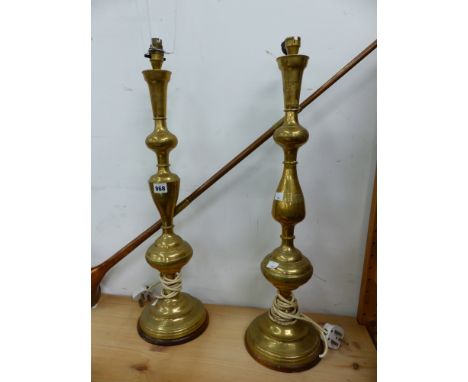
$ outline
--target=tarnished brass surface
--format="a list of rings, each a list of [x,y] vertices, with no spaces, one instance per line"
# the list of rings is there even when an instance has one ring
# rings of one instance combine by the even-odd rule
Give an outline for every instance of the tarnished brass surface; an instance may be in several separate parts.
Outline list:
[[[313,326],[304,321],[298,321],[291,325],[278,325],[269,318],[268,313],[264,313],[256,318],[250,325],[245,336],[245,345],[250,355],[262,364],[268,367],[279,371],[290,372],[296,372],[308,369],[312,367],[319,362],[320,358],[318,357],[322,350],[321,340]]]
[[[208,323],[208,317],[204,307],[199,300],[188,294],[181,292],[177,297],[169,299],[161,299],[154,307],[150,304],[146,305],[139,319],[138,329],[141,336],[148,342],[155,344],[168,345],[184,343],[196,337],[202,333]]]
[[[283,42],[282,47],[286,55],[278,58],[277,61],[282,74],[285,114],[283,125],[274,132],[274,141],[281,146],[284,152],[283,173],[277,188],[272,208],[272,216],[282,225],[281,245],[264,258],[261,264],[262,273],[278,290],[281,295],[288,298],[292,292],[311,278],[313,271],[311,263],[294,245],[294,226],[305,218],[305,204],[296,169],[298,148],[308,141],[308,132],[298,121],[299,100],[303,70],[307,66],[308,56],[298,54],[301,38],[289,37]],[[289,372],[305,370],[318,363],[322,346],[319,334],[311,324],[298,320],[291,324],[286,325],[274,323],[266,312],[255,319],[248,328],[245,335],[245,343],[248,351],[255,359],[266,366],[277,370]],[[271,260],[279,264],[275,267],[266,267]]]
[[[149,182],[150,192],[160,214],[162,223],[162,234],[147,250],[145,257],[150,266],[158,270],[163,275],[173,278],[190,259],[193,252],[191,246],[173,231],[173,218],[179,192],[180,180],[178,176],[170,171],[169,152],[177,146],[177,137],[167,130],[166,118],[167,86],[172,72],[160,69],[165,58],[161,39],[153,39],[147,56],[151,62],[153,69],[143,71],[143,75],[149,87],[153,116],[155,123],[154,131],[146,139],[146,145],[157,154],[157,173],[150,177]],[[186,293],[180,293],[172,298],[159,299],[155,305],[148,304],[144,309],[138,322],[138,331],[142,338],[149,342],[164,345],[171,345],[189,341],[203,332],[208,322],[208,315],[202,303],[194,297]]]

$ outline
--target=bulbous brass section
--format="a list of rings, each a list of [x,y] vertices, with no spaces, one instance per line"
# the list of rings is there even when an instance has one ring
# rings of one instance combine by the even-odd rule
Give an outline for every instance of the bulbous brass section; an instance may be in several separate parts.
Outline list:
[[[281,245],[265,257],[261,264],[261,272],[276,288],[283,297],[289,298],[294,290],[305,283],[312,277],[313,268],[309,260],[294,245],[294,226],[305,218],[305,203],[296,168],[298,149],[308,141],[308,132],[298,121],[299,100],[303,73],[308,61],[308,56],[298,54],[301,38],[288,37],[281,46],[286,55],[278,58],[277,61],[282,74],[285,115],[282,126],[275,131],[274,140],[284,150],[283,172],[277,188],[272,207],[272,217],[282,225]],[[318,363],[322,347],[320,336],[316,329],[309,323],[299,320],[289,324],[279,324],[272,320],[267,312],[256,318],[247,329],[245,336],[245,342],[248,352],[259,362],[270,368],[287,372],[301,371],[312,367]]]
[[[193,251],[190,245],[179,236],[172,232],[173,233],[163,233],[148,249],[145,256],[147,262],[162,273],[167,274],[173,274],[177,272],[185,265],[186,265],[192,256]]]
[[[261,264],[261,270],[263,274],[279,291],[290,292],[306,282],[312,277],[313,272],[313,268],[307,257],[303,256],[301,252],[296,248],[292,246],[282,245],[264,258]],[[271,260],[279,264],[276,268],[266,267]]]
[[[144,71],[143,75],[149,87],[153,116],[155,123],[154,131],[146,139],[146,145],[157,155],[157,173],[151,176],[148,182],[152,198],[160,214],[162,223],[162,234],[148,249],[145,256],[146,260],[150,266],[158,270],[162,276],[173,278],[191,258],[193,253],[192,247],[173,231],[173,222],[174,212],[178,197],[180,185],[180,180],[178,176],[170,171],[169,154],[177,145],[177,137],[167,130],[166,121],[167,87],[172,72],[160,69],[165,58],[161,40],[153,39],[148,55],[150,59],[153,69]],[[180,292],[175,297],[158,299],[155,305],[149,304],[145,306],[138,322],[138,331],[141,337],[150,343],[162,345],[173,345],[189,341],[202,333],[208,324],[208,315],[205,308],[199,300],[189,294]]]

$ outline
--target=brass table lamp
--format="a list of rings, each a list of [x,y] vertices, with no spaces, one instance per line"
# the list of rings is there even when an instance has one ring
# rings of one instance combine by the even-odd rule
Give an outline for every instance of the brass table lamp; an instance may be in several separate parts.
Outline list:
[[[270,310],[254,319],[245,332],[245,344],[250,355],[263,365],[276,370],[287,372],[294,372],[309,369],[318,363],[327,350],[323,329],[306,316],[298,312],[297,301],[292,292],[311,278],[313,271],[311,263],[294,245],[294,226],[305,218],[305,204],[296,169],[298,148],[308,141],[308,131],[299,124],[298,115],[302,75],[308,61],[308,56],[298,54],[300,45],[300,37],[288,37],[282,44],[283,51],[286,55],[276,59],[282,74],[285,111],[284,123],[274,132],[274,141],[284,149],[283,173],[273,201],[272,216],[282,225],[281,245],[263,259],[261,266],[262,273],[277,289],[277,294]]]
[[[193,251],[190,245],[180,237],[174,233],[173,217],[179,191],[180,183],[180,178],[169,170],[169,152],[175,148],[178,142],[176,136],[169,132],[166,125],[167,86],[172,72],[161,69],[164,59],[164,52],[161,39],[153,38],[149,51],[146,57],[150,58],[152,69],[143,71],[143,75],[149,87],[153,116],[155,123],[154,131],[146,138],[146,145],[157,154],[157,173],[149,178],[150,191],[161,217],[162,225],[162,234],[148,249],[145,256],[148,264],[159,271],[162,288],[161,294],[156,298],[154,302],[145,306],[139,319],[137,327],[139,335],[149,343],[161,345],[174,345],[189,341],[200,335],[206,328],[208,324],[208,314],[202,303],[194,297],[181,291],[182,284],[181,269],[191,259]]]

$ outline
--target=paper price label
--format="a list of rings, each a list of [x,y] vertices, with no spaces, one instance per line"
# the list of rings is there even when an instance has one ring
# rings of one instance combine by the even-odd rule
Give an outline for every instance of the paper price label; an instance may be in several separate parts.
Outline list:
[[[153,192],[156,193],[167,193],[167,183],[154,183],[153,186]]]
[[[283,193],[281,192],[276,192],[275,195],[274,200],[282,201],[283,199]]]
[[[279,265],[280,264],[274,261],[270,260],[267,264],[266,267],[270,269],[276,269]]]

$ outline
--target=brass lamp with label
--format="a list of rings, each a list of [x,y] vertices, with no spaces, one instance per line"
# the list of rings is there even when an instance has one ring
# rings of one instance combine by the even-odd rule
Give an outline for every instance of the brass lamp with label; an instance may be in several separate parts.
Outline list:
[[[174,345],[189,341],[200,335],[206,328],[208,324],[208,314],[200,300],[186,293],[181,292],[182,282],[180,270],[191,259],[193,251],[190,245],[174,232],[173,218],[179,192],[180,180],[178,176],[170,171],[169,156],[170,151],[176,147],[178,141],[175,135],[168,131],[166,123],[167,86],[172,72],[160,69],[165,60],[163,47],[160,39],[154,37],[147,56],[150,60],[153,69],[143,71],[143,75],[149,87],[154,123],[154,130],[146,139],[146,145],[157,154],[157,173],[149,178],[150,192],[160,214],[162,223],[162,234],[148,249],[145,256],[147,263],[159,271],[162,288],[161,293],[153,303],[146,305],[139,319],[137,327],[139,335],[149,343],[161,345]]]
[[[292,292],[311,278],[313,271],[311,263],[294,245],[294,226],[305,218],[305,204],[296,169],[298,148],[308,141],[308,131],[298,123],[298,114],[302,75],[308,61],[308,56],[298,54],[300,45],[300,37],[287,37],[282,46],[285,55],[276,59],[282,74],[285,114],[282,125],[274,132],[274,140],[284,150],[283,173],[273,199],[272,216],[282,225],[281,245],[264,258],[261,264],[261,272],[277,289],[277,294],[270,310],[254,319],[245,332],[245,345],[252,357],[262,364],[273,369],[286,372],[293,372],[305,370],[314,366],[326,352],[326,344],[322,340],[321,328],[309,318],[298,312],[297,301]]]

